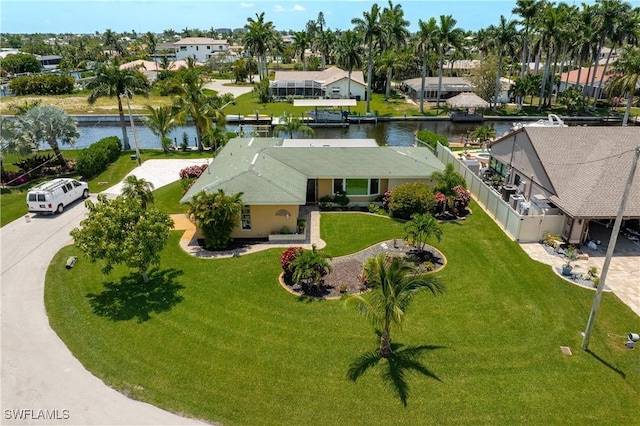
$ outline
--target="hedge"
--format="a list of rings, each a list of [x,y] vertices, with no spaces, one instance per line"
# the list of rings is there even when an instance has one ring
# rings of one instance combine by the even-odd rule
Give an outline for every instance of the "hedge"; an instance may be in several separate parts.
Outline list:
[[[109,165],[118,159],[121,153],[121,142],[119,138],[115,136],[111,136],[102,139],[79,152],[76,167],[77,172],[86,179],[93,177],[105,170]]]
[[[11,91],[17,95],[55,95],[68,94],[73,93],[75,81],[74,77],[52,74],[36,74],[34,75],[22,76],[14,78],[9,82],[8,86]]]
[[[444,136],[440,134],[433,132],[429,130],[421,130],[416,135],[417,139],[425,143],[434,149],[437,145],[437,142],[440,142],[443,146],[448,147],[449,145],[448,139]]]

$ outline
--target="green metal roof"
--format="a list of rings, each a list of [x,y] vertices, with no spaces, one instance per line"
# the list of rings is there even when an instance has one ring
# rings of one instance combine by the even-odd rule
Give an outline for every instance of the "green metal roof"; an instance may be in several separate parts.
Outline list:
[[[393,179],[426,178],[435,171],[442,171],[445,166],[426,148],[402,147],[368,147],[364,148],[344,147],[282,147],[282,139],[274,138],[232,139],[221,151],[204,174],[195,183],[180,201],[184,203],[197,193],[203,190],[209,193],[222,189],[229,194],[243,192],[243,202],[250,205],[294,204],[301,205],[306,203],[307,178],[389,178]]]

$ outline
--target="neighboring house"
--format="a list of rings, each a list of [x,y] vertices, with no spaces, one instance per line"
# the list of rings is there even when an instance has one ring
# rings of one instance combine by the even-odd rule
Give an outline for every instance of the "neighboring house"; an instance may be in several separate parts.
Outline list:
[[[505,184],[514,185],[532,208],[531,214],[541,214],[556,209],[566,216],[562,229],[558,230],[569,243],[582,243],[588,236],[589,220],[607,221],[615,219],[621,202],[622,195],[629,173],[635,148],[640,145],[639,130],[632,127],[575,127],[559,128],[525,127],[499,139],[491,145],[490,168],[506,178]],[[624,215],[624,219],[640,219],[640,173],[636,173]]]
[[[62,61],[62,57],[57,55],[35,55],[41,65],[43,70],[47,71],[56,70],[59,66],[60,62]]]
[[[351,74],[350,93],[348,93],[349,82],[348,71],[335,67],[331,67],[321,71],[276,71],[274,80],[270,84],[270,94],[274,97],[284,97],[292,95],[307,97],[316,97],[340,99],[353,98],[360,100],[366,100],[366,84],[364,80],[363,72],[354,70]]]
[[[231,235],[235,238],[267,238],[272,233],[277,233],[283,226],[295,230],[300,206],[317,203],[323,196],[333,196],[339,191],[344,191],[353,203],[367,205],[390,189],[404,182],[423,181],[428,182],[431,173],[445,169],[441,163],[428,148],[402,147],[380,147],[372,141],[306,139],[302,140],[286,140],[279,138],[238,138],[230,141],[214,159],[207,172],[203,173],[181,200],[182,204],[201,191],[213,193],[222,188],[226,194],[243,193],[242,198],[244,205],[241,222]]]
[[[593,72],[595,68],[583,67],[581,68],[579,82],[578,79],[578,69],[563,73],[560,76],[559,93],[571,87],[577,86],[578,89],[583,89],[587,96],[592,96],[596,92],[601,81],[602,80],[601,92],[597,94],[599,99],[605,97],[606,93],[604,89],[608,80],[614,76],[609,74],[604,74],[604,66],[598,66],[595,76],[595,79],[592,86]],[[608,67],[607,73],[611,72],[611,66]]]
[[[201,37],[186,37],[172,44],[176,47],[176,60],[184,60],[190,57],[199,62],[206,62],[215,52],[224,52],[228,50],[229,44],[227,40],[219,40]]]
[[[472,92],[476,89],[465,77],[446,77],[442,76],[441,101],[465,92]],[[437,77],[425,77],[424,101],[437,101],[438,85],[439,78]],[[404,80],[408,95],[414,100],[419,101],[422,82],[422,78],[414,78],[412,79]]]
[[[119,69],[136,69],[140,71],[152,82],[156,80],[158,73],[163,72],[162,64],[158,62],[142,60],[136,60],[119,65]],[[178,61],[173,61],[169,62],[168,71],[177,71],[183,68],[188,68],[188,63],[184,60],[180,60]],[[204,64],[196,62],[196,66],[201,66]]]
[[[171,42],[167,43],[160,43],[156,45],[153,57],[154,61],[160,62],[165,55],[169,60],[174,61],[176,60],[176,53],[177,47]]]

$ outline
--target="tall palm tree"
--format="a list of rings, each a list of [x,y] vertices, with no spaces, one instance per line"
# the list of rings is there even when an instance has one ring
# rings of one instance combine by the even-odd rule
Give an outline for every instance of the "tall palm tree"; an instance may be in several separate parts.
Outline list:
[[[303,65],[303,71],[306,71],[306,57],[305,53],[310,44],[310,40],[307,31],[296,31],[293,36],[293,41],[294,51],[300,55],[299,57],[300,61]]]
[[[499,95],[501,88],[501,76],[503,56],[514,53],[517,33],[516,28],[516,23],[513,21],[507,21],[505,17],[501,14],[500,19],[500,23],[496,26],[491,25],[488,30],[493,44],[498,55],[498,60],[497,73],[494,96],[494,103],[493,110],[496,111],[498,102]]]
[[[487,143],[496,138],[496,132],[495,128],[487,124],[488,125],[481,125],[477,127],[471,132],[469,136],[472,141],[475,141],[480,143],[482,149],[486,149]]]
[[[144,41],[145,39],[147,50],[146,48],[147,53],[150,57],[154,55],[158,41],[157,37],[153,32],[149,31],[144,35]]]
[[[439,58],[439,73],[436,108],[440,106],[442,86],[443,67],[445,55],[449,49],[462,49],[463,35],[464,35],[463,31],[455,26],[457,22],[451,15],[440,15],[440,19],[436,35]]]
[[[351,97],[351,77],[353,69],[357,69],[362,67],[362,56],[363,50],[361,44],[361,39],[358,33],[351,30],[346,30],[338,40],[336,52],[336,60],[337,64],[348,72],[348,96]]]
[[[373,51],[374,47],[382,33],[382,28],[380,24],[380,9],[377,4],[373,4],[369,12],[363,12],[363,18],[353,18],[351,22],[355,26],[355,30],[361,33],[364,42],[367,46],[367,89],[366,110],[367,114],[371,112],[370,105],[372,94],[372,89]]]
[[[247,18],[248,23],[245,26],[246,32],[244,39],[245,48],[256,56],[258,65],[258,74],[260,79],[265,78],[266,66],[266,55],[270,42],[274,37],[274,27],[272,21],[265,21],[264,12],[256,15],[256,19],[251,18]]]
[[[156,108],[148,104],[146,107],[150,114],[143,118],[144,125],[154,134],[160,138],[162,149],[163,147],[164,152],[168,152],[171,141],[166,136],[179,124],[173,114],[173,108],[170,106],[159,106]]]
[[[316,36],[314,41],[314,45],[317,50],[321,53],[321,65],[322,69],[325,69],[327,64],[330,53],[332,48],[336,42],[336,36],[334,32],[330,30],[326,30],[324,31],[319,31]]]
[[[532,22],[538,13],[540,8],[544,1],[534,0],[516,0],[516,7],[512,8],[512,13],[520,15],[522,19],[521,24],[524,24],[524,35],[522,39],[523,46],[522,50],[521,69],[520,78],[524,78],[526,69],[528,69],[529,57],[528,45],[529,41]]]
[[[222,103],[222,99],[217,96],[211,96],[205,93],[203,81],[195,70],[190,70],[192,71],[185,74],[182,81],[174,85],[174,89],[177,94],[173,100],[173,113],[177,122],[182,124],[186,123],[188,119],[191,119],[196,129],[197,141],[197,146],[199,151],[204,150],[203,140],[215,123],[223,124],[225,116],[220,110]]]
[[[153,204],[154,200],[152,190],[153,192],[154,187],[153,183],[143,178],[138,178],[134,175],[129,175],[124,179],[124,183],[122,189],[122,195],[127,198],[137,199],[145,210],[149,204]]]
[[[634,97],[640,78],[640,48],[628,48],[616,62],[613,69],[614,77],[607,82],[607,91],[611,94],[616,93],[622,95],[626,95],[627,99],[625,112],[621,126],[627,126]]]
[[[393,5],[393,1],[389,0],[388,6],[383,9],[380,20],[380,24],[382,28],[381,46],[386,56],[393,52],[393,56],[398,57],[398,53],[400,49],[406,46],[409,35],[408,27],[410,23],[404,19],[404,12],[401,5]],[[387,72],[385,96],[385,100],[390,97],[392,79],[395,60],[391,61],[387,60],[386,72]]]
[[[540,23],[541,46],[546,52],[546,56],[542,82],[540,89],[540,96],[538,104],[538,111],[541,111],[547,97],[551,93],[550,77],[553,77],[550,71],[552,54],[556,48],[562,19],[561,14],[557,8],[552,5],[547,5],[542,12]]]
[[[300,119],[289,114],[286,114],[281,117],[281,123],[274,127],[273,132],[274,135],[277,135],[281,132],[286,132],[289,134],[289,138],[292,139],[294,132],[301,133],[309,135],[313,138],[314,130],[310,126],[303,124]]]
[[[375,256],[371,270],[367,277],[368,282],[372,289],[366,296],[360,295],[349,295],[344,298],[346,304],[355,303],[358,311],[370,320],[374,326],[381,330],[379,353],[384,358],[389,358],[393,356],[393,350],[391,344],[391,325],[401,328],[405,318],[408,306],[415,296],[422,291],[428,290],[435,294],[444,291],[444,287],[433,275],[423,276],[417,276],[404,257],[387,257],[383,254]]]
[[[429,58],[429,53],[437,47],[437,37],[438,25],[435,18],[431,17],[427,22],[419,20],[418,25],[417,37],[418,41],[417,46],[417,53],[422,59],[421,80],[420,103],[420,113],[424,113],[424,101],[425,83],[427,71],[427,67]]]
[[[101,97],[117,98],[118,109],[123,138],[123,148],[126,152],[131,149],[127,133],[123,107],[121,96],[125,95],[132,99],[134,94],[138,94],[147,97],[150,91],[150,84],[148,80],[139,70],[127,69],[119,69],[117,63],[103,63],[97,67],[95,78],[88,83],[86,87],[92,91],[87,100],[91,106]]]

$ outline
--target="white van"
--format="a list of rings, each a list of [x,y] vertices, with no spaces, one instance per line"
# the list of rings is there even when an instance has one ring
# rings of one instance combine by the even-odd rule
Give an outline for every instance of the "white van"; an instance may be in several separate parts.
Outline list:
[[[64,207],[80,198],[89,198],[88,184],[69,178],[59,178],[41,184],[30,189],[26,199],[29,212],[48,213],[56,213],[60,214],[64,211]]]

